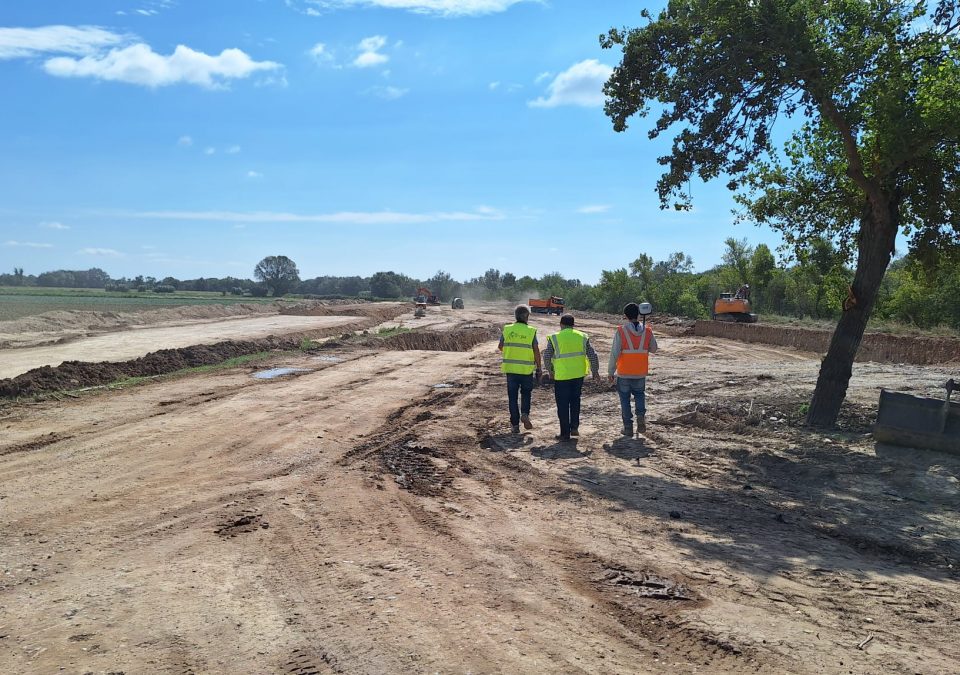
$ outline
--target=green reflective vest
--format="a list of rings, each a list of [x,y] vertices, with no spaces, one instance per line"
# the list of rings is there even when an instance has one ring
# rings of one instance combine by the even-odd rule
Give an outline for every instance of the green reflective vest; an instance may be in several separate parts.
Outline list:
[[[536,338],[536,328],[531,327],[524,323],[518,322],[505,326],[503,330],[503,344],[501,369],[503,373],[529,375],[535,372],[536,366],[534,355],[533,344]]]
[[[588,335],[580,331],[568,328],[552,335],[548,338],[553,347],[553,354],[552,363],[554,374],[554,379],[558,381],[569,380],[585,377],[589,369],[589,362],[586,355],[586,346]]]

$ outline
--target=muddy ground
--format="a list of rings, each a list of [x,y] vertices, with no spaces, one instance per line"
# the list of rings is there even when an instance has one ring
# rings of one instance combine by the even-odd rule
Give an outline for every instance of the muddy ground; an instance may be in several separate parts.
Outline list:
[[[494,340],[475,342],[510,313],[493,306],[464,312],[434,307],[425,321],[407,314],[390,323],[446,332],[440,339],[340,340],[312,352],[279,354],[269,365],[307,369],[299,374],[261,381],[247,368],[158,381],[116,392],[0,407],[0,660],[8,672],[138,673],[639,672],[954,673],[960,660],[958,457],[875,446],[868,432],[881,386],[936,396],[951,369],[858,363],[838,432],[808,432],[799,423],[819,366],[816,354],[712,339],[663,335],[649,383],[649,432],[641,439],[621,438],[617,398],[605,383],[586,383],[580,441],[559,444],[550,389],[535,390],[532,432],[510,435]],[[612,328],[593,317],[582,324],[605,357]],[[535,317],[544,334],[557,319]]]

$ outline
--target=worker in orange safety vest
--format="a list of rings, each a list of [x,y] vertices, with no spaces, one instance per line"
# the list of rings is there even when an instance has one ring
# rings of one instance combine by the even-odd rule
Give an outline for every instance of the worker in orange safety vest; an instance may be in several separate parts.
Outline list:
[[[646,431],[645,418],[646,409],[645,400],[645,384],[649,369],[649,354],[657,351],[657,342],[652,330],[645,322],[641,325],[639,321],[641,309],[637,303],[628,303],[623,310],[626,321],[619,327],[614,335],[608,366],[608,378],[611,383],[615,382],[620,399],[624,436],[633,437],[634,432],[633,415],[631,408],[631,395],[634,399],[637,421],[637,433],[642,433]],[[644,315],[649,314],[651,309],[648,303],[644,303]]]

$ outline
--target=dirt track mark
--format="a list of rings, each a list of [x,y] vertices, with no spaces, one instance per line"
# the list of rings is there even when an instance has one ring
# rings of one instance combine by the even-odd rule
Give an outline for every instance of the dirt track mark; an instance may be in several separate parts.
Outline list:
[[[705,605],[704,600],[683,599],[667,594],[663,597],[638,592],[638,580],[642,588],[643,579],[650,579],[682,591],[684,595],[694,593],[686,588],[688,583],[679,583],[660,573],[635,572],[622,564],[604,560],[588,553],[576,553],[571,556],[573,574],[567,582],[579,592],[602,604],[621,626],[638,636],[653,649],[653,656],[665,663],[679,658],[687,667],[703,664],[715,671],[766,671],[776,666],[769,653],[760,654],[752,647],[736,643],[732,636],[722,636],[695,625],[694,621],[687,619],[682,610]]]
[[[336,665],[336,660],[325,652],[315,656],[313,650],[305,648],[299,648],[293,650],[288,661],[283,666],[283,672],[289,675],[324,675],[330,673],[341,673],[345,672]]]
[[[269,524],[263,520],[262,514],[253,509],[245,509],[234,516],[228,517],[214,532],[224,538],[232,538],[239,534],[254,532],[259,530],[268,528]]]
[[[69,440],[74,437],[71,435],[62,435],[55,433],[51,433],[36,440],[11,446],[4,448],[0,448],[0,456],[8,455],[18,453],[35,451],[46,447],[61,441]]]

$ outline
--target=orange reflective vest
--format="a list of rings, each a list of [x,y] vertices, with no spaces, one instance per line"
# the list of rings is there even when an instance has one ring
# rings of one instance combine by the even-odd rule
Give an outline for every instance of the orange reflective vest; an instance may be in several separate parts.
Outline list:
[[[635,335],[627,330],[622,325],[618,328],[621,349],[617,360],[616,367],[618,375],[630,377],[642,377],[648,375],[649,361],[649,349],[653,334],[652,329],[647,325],[642,336]]]

